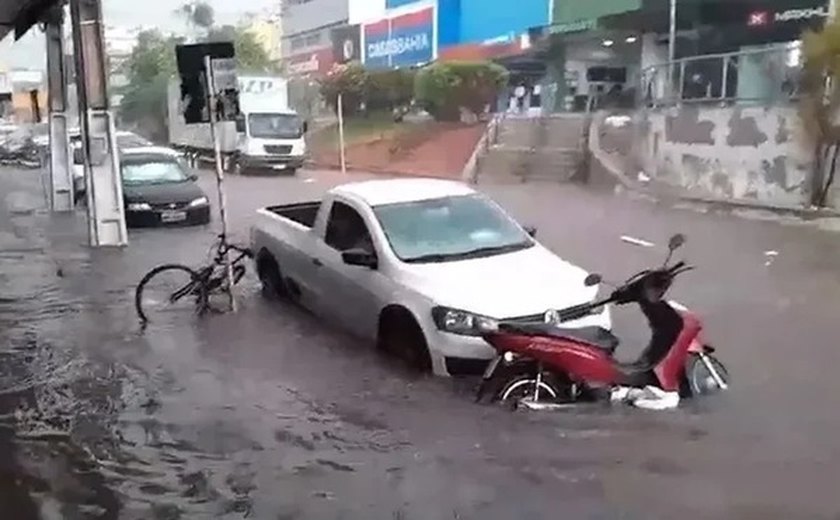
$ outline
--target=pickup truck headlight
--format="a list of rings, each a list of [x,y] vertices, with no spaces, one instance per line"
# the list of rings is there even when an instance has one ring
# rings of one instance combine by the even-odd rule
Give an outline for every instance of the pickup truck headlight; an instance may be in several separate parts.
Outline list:
[[[467,336],[480,336],[484,334],[494,332],[498,330],[498,320],[464,311],[445,307],[436,307],[432,309],[432,317],[438,329],[449,333]]]
[[[190,209],[191,208],[200,207],[209,205],[209,199],[205,196],[194,199],[189,204]]]
[[[127,211],[149,211],[152,209],[149,203],[142,202],[127,203]]]

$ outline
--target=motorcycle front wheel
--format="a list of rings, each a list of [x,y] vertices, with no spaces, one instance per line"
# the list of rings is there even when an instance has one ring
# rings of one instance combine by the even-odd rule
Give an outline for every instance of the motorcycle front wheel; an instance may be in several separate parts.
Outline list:
[[[556,378],[544,373],[537,384],[537,378],[535,373],[522,373],[510,378],[502,385],[501,389],[495,396],[497,401],[514,409],[521,401],[528,401],[534,403],[561,403],[569,400],[570,389]]]
[[[690,395],[695,397],[715,394],[727,389],[730,383],[730,380],[728,372],[724,365],[716,358],[708,353],[701,355],[692,355],[687,363],[686,370],[686,379]]]

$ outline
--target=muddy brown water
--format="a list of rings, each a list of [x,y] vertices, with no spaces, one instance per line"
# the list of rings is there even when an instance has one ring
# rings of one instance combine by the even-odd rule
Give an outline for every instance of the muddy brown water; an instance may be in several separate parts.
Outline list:
[[[689,235],[687,251],[705,270],[694,283],[679,284],[679,298],[702,309],[738,386],[731,395],[664,414],[595,406],[557,415],[515,413],[471,403],[472,381],[412,377],[362,344],[296,308],[262,300],[252,273],[240,287],[240,312],[199,321],[181,315],[140,330],[132,307],[134,286],[146,270],[161,262],[201,263],[212,240],[212,228],[134,231],[129,249],[92,251],[83,246],[83,218],[48,216],[36,195],[38,187],[25,172],[0,172],[2,222],[0,240],[0,518],[27,519],[335,518],[366,519],[654,518],[832,518],[840,509],[831,490],[839,456],[834,414],[822,411],[837,384],[829,376],[838,354],[826,346],[840,303],[826,295],[836,283],[833,242],[816,233],[680,212],[558,188],[485,187],[523,220],[538,224],[545,243],[567,248],[571,260],[621,274],[649,260],[645,253],[612,243],[593,243],[586,233],[617,237],[628,232],[650,239],[677,227]],[[269,201],[306,199],[332,182],[285,179],[232,179],[232,221],[241,239],[254,208]],[[630,357],[645,336],[636,315],[616,317]],[[780,242],[811,247],[798,253],[785,248],[771,271],[764,268],[763,252]],[[592,229],[558,227],[558,199],[567,213]],[[806,355],[790,358],[789,346],[805,336],[812,340]],[[783,389],[771,383],[783,374],[787,379]],[[818,294],[826,299],[821,308],[812,305]]]

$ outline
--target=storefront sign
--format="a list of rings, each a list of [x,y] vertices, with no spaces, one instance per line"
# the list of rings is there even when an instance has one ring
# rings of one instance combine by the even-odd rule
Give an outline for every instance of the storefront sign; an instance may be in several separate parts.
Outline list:
[[[333,48],[333,56],[336,63],[343,64],[354,61],[360,60],[361,53],[360,50],[360,28],[357,24],[333,29],[331,32],[331,37]]]
[[[290,57],[287,64],[287,70],[289,74],[296,75],[324,75],[330,70],[335,62],[332,48],[326,48]]]
[[[549,27],[549,34],[566,34],[578,32],[582,32],[596,29],[598,25],[596,19],[587,19],[585,20],[580,20],[572,22],[556,24]]]
[[[364,61],[365,65],[371,68],[390,68],[415,66],[433,61],[434,57],[435,37],[434,8],[427,8],[419,11],[381,20],[364,26],[364,34],[365,44]]]
[[[751,27],[757,27],[766,26],[771,24],[798,21],[805,21],[817,18],[828,18],[829,12],[827,7],[816,7],[812,8],[791,9],[783,11],[774,12],[770,11],[756,11],[749,14],[748,18],[747,25]]]

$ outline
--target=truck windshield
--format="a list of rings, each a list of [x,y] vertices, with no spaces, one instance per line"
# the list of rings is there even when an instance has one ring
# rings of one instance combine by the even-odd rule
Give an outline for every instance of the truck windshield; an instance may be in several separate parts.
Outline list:
[[[249,125],[250,135],[255,138],[272,139],[292,139],[301,138],[303,131],[303,125],[301,119],[296,114],[255,113],[249,115]]]
[[[469,195],[404,203],[375,206],[373,209],[394,252],[402,260],[409,263],[425,263],[452,261],[490,256],[512,252],[532,247],[534,242],[521,227],[494,204],[481,195]]]

